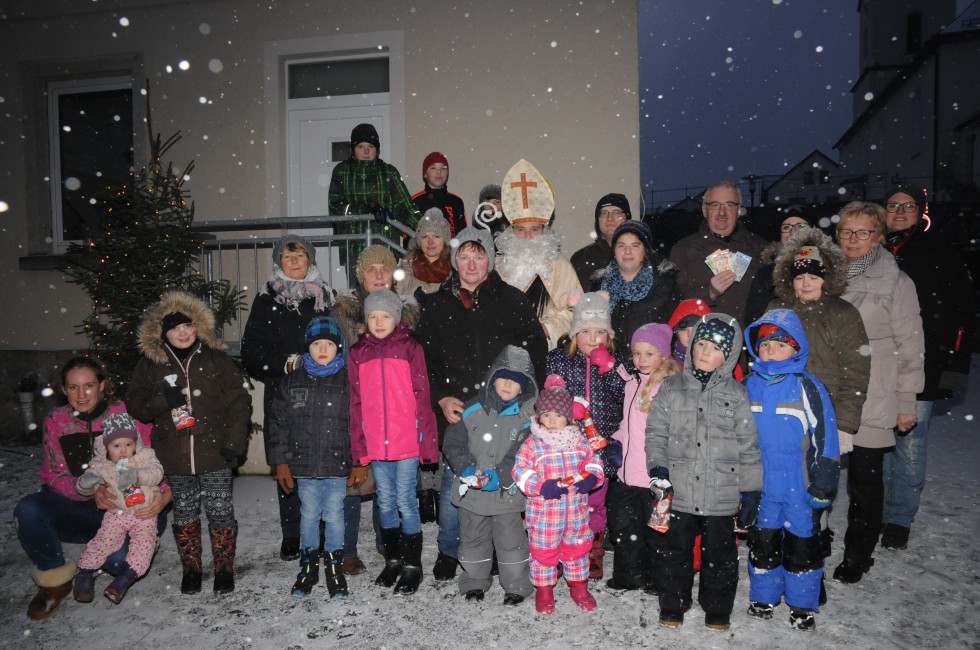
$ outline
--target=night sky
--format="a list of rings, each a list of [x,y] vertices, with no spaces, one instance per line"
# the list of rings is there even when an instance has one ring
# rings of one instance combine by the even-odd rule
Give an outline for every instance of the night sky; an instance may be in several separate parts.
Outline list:
[[[849,90],[859,74],[858,0],[690,0],[682,2],[639,0],[640,83],[641,179],[647,202],[656,189],[651,210],[683,198],[685,185],[693,196],[711,182],[722,179],[736,180],[750,174],[771,176],[769,183],[817,148],[837,161],[837,151],[831,148],[852,122],[852,100]]]

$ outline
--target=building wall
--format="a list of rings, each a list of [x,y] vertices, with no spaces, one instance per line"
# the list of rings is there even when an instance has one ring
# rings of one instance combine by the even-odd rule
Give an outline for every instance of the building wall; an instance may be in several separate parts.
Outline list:
[[[564,234],[568,253],[587,243],[596,199],[609,190],[639,196],[637,1],[613,0],[584,3],[568,0],[515,4],[461,0],[453,4],[391,0],[364,2],[279,0],[261,4],[205,0],[175,3],[115,2],[111,12],[51,0],[5,6],[5,19],[0,21],[0,148],[5,172],[0,178],[0,197],[10,208],[0,215],[0,269],[11,292],[0,315],[0,350],[64,350],[86,346],[75,329],[87,312],[86,296],[56,271],[19,271],[18,258],[32,252],[29,234],[46,224],[29,224],[29,202],[45,189],[45,170],[32,167],[30,134],[37,132],[36,101],[26,70],[56,62],[98,57],[137,56],[150,87],[152,129],[166,136],[179,130],[183,137],[168,156],[178,167],[193,159],[197,165],[188,186],[200,220],[279,216],[267,206],[279,204],[280,187],[270,185],[266,151],[271,135],[266,128],[264,46],[271,41],[356,34],[391,31],[404,34],[404,99],[404,133],[395,133],[394,157],[381,155],[399,167],[411,192],[421,189],[421,159],[431,150],[441,150],[451,162],[450,188],[472,207],[483,184],[500,181],[511,164],[523,157],[536,164],[549,179],[557,193],[557,230]],[[181,59],[191,63],[187,72],[176,68]]]

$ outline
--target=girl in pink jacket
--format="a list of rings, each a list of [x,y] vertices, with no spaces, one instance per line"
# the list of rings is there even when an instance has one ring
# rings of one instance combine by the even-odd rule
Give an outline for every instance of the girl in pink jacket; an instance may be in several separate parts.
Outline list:
[[[351,447],[354,466],[364,466],[370,463],[376,486],[376,496],[379,507],[386,566],[375,582],[386,587],[395,587],[395,595],[410,595],[416,592],[422,577],[421,557],[422,537],[416,490],[418,465],[438,462],[438,439],[423,350],[401,318],[402,297],[387,289],[373,292],[363,301],[367,331],[349,352]]]
[[[632,358],[636,373],[629,371],[621,364],[617,370],[626,381],[622,423],[612,438],[621,442],[623,449],[623,463],[618,472],[619,481],[611,482],[607,497],[608,524],[615,547],[613,577],[606,583],[609,588],[627,590],[643,589],[651,594],[655,594],[654,577],[654,561],[663,536],[646,525],[651,513],[653,502],[649,486],[645,448],[646,425],[651,403],[665,378],[678,373],[681,369],[671,357],[671,329],[668,325],[649,323],[636,330],[631,341]]]

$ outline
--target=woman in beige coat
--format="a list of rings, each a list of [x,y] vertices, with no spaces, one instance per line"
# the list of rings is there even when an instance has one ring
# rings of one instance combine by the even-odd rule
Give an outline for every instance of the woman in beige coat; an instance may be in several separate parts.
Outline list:
[[[855,306],[861,315],[869,341],[871,361],[871,372],[867,398],[863,406],[860,425],[853,441],[854,449],[850,454],[848,476],[850,498],[844,560],[834,572],[834,580],[846,583],[857,583],[873,564],[872,556],[881,529],[883,501],[883,457],[895,444],[895,435],[907,434],[915,425],[915,400],[924,383],[924,340],[918,300],[914,284],[898,267],[893,256],[881,246],[886,216],[883,207],[872,203],[852,202],[843,208],[837,228],[838,239],[848,261],[848,283],[843,298]]]

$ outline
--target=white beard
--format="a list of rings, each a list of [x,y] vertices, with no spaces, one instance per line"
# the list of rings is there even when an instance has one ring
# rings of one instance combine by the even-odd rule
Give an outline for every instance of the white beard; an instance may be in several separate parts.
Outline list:
[[[540,235],[531,239],[525,239],[517,236],[511,228],[507,228],[496,237],[495,244],[498,254],[494,267],[507,283],[524,292],[536,276],[541,278],[542,282],[546,282],[553,266],[554,259],[560,257],[561,237],[548,228]]]

